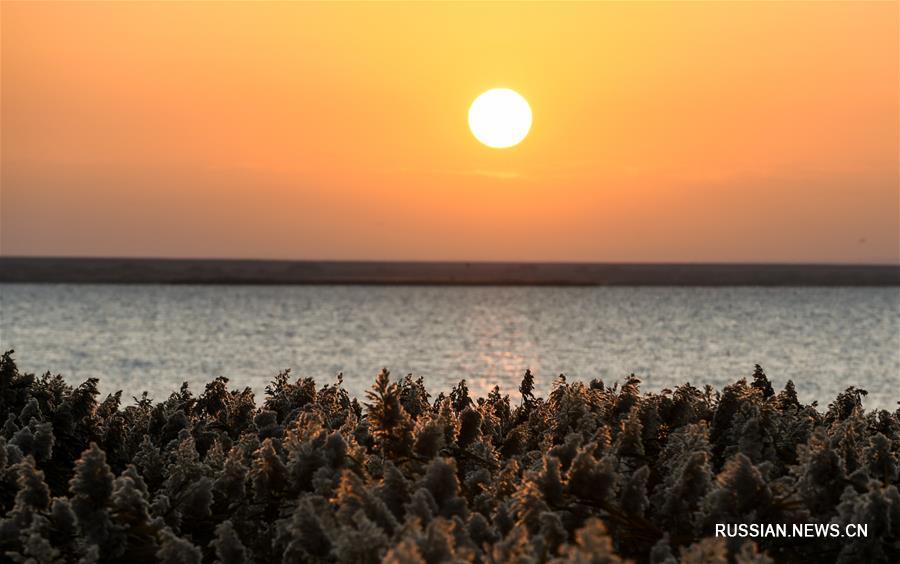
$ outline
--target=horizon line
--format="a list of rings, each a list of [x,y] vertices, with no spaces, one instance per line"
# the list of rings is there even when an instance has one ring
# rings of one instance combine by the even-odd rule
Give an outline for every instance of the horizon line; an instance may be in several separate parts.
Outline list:
[[[0,283],[191,284],[256,285],[383,285],[538,286],[900,286],[900,265],[748,263],[598,263],[411,261],[331,261],[243,259],[192,259],[40,257],[0,257]]]
[[[800,267],[889,267],[900,268],[900,256],[894,261],[883,262],[875,261],[856,262],[852,261],[804,261],[754,260],[750,261],[732,260],[658,260],[636,261],[600,260],[558,260],[476,259],[354,258],[293,258],[259,257],[177,256],[165,255],[35,255],[7,254],[0,252],[0,261],[11,260],[39,261],[46,260],[71,261],[154,261],[177,262],[237,262],[292,263],[354,264],[455,265],[522,265],[649,266],[757,266],[766,267],[777,266]]]

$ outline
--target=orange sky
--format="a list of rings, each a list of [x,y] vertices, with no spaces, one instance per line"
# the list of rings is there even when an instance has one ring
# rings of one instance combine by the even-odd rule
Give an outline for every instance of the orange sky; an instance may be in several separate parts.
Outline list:
[[[900,262],[900,92],[900,9],[897,2],[490,4],[57,3],[3,2],[2,7],[2,168],[0,250],[5,255],[65,255],[351,259],[646,261]],[[535,125],[523,143],[511,149],[491,150],[472,138],[466,119],[469,104],[480,93],[492,87],[512,87],[530,100]]]

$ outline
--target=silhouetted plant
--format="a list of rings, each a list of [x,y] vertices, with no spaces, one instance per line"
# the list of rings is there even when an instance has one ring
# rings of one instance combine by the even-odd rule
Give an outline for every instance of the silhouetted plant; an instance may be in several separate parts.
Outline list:
[[[640,393],[640,380],[632,374],[621,384],[571,382],[560,375],[546,401],[534,395],[534,375],[527,370],[519,390],[523,401],[515,407],[496,387],[484,398],[472,398],[465,382],[431,400],[422,378],[407,377],[393,383],[382,369],[362,406],[337,381],[318,389],[309,377],[292,381],[287,371],[276,376],[258,407],[250,389],[228,390],[228,379],[217,378],[195,397],[186,385],[159,403],[143,395],[124,407],[119,393],[98,402],[97,379],[73,388],[61,376],[21,374],[9,351],[0,358],[0,559],[16,562],[397,562],[643,562],[900,561],[900,412],[864,412],[864,391],[849,387],[824,412],[800,403],[791,381],[778,393],[758,365],[749,384],[741,379],[719,392],[685,385],[656,394]],[[868,537],[851,539],[713,539],[715,522],[868,524]]]

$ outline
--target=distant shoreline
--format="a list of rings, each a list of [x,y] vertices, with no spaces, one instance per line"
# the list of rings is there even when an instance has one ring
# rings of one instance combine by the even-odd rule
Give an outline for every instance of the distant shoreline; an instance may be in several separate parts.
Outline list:
[[[399,262],[188,259],[91,258],[0,257],[0,283],[181,284],[264,285],[304,285],[327,284],[366,285],[462,285],[539,286],[900,286],[900,265],[760,264],[523,263],[485,262]]]

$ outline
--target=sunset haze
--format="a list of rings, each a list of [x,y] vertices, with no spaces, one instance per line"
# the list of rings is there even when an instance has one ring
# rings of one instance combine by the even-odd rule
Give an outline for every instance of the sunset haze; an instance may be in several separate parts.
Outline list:
[[[900,4],[895,2],[639,3],[380,3],[40,3],[2,2],[2,173],[0,248],[2,255],[403,260],[681,262],[787,262],[896,263],[900,261],[900,112]],[[519,146],[490,149],[475,140],[466,121],[470,104],[491,88],[511,88],[526,98],[534,114],[530,132]]]

